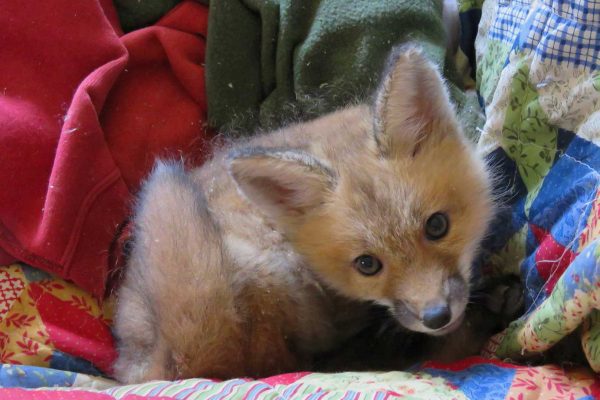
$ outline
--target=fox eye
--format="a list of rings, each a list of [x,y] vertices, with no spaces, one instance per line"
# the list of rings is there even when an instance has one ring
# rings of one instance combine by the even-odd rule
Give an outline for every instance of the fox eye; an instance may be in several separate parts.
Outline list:
[[[440,212],[436,212],[429,217],[426,222],[425,228],[425,232],[427,239],[434,241],[443,238],[447,233],[449,229],[449,222],[448,218],[446,214]]]
[[[358,257],[354,260],[354,264],[357,270],[362,274],[366,276],[371,276],[376,274],[382,269],[382,265],[381,261],[377,258],[373,256],[364,254]]]

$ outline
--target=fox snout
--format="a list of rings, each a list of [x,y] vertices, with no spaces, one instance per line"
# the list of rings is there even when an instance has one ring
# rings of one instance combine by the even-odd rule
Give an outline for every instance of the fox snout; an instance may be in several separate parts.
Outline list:
[[[435,335],[442,335],[450,332],[459,326],[463,319],[469,295],[467,283],[461,275],[455,274],[439,282],[430,281],[430,290],[417,293],[413,292],[405,295],[394,301],[391,307],[392,313],[401,325],[410,330]]]
[[[452,315],[451,310],[447,302],[440,302],[432,305],[424,309],[421,316],[421,319],[423,323],[427,328],[436,330],[441,328],[445,326],[450,322]]]

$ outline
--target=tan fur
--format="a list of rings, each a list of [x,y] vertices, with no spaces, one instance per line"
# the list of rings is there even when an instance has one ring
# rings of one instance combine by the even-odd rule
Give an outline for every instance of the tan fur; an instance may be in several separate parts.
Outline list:
[[[485,167],[462,136],[439,73],[415,47],[407,47],[393,55],[373,106],[358,105],[237,144],[218,153],[205,166],[185,173],[179,165],[159,164],[144,186],[135,218],[134,245],[126,276],[120,292],[115,326],[120,355],[115,367],[115,377],[126,383],[161,378],[260,376],[308,367],[313,355],[327,350],[360,330],[368,318],[369,300],[387,305],[401,324],[412,330],[436,334],[445,333],[459,324],[466,304],[471,263],[491,216],[492,205]],[[448,327],[434,332],[419,322],[423,308],[441,299],[449,303],[453,318]],[[438,242],[426,239],[423,226],[429,215],[441,211],[450,216],[450,233]],[[361,254],[377,255],[385,267],[375,276],[361,276],[352,261]]]

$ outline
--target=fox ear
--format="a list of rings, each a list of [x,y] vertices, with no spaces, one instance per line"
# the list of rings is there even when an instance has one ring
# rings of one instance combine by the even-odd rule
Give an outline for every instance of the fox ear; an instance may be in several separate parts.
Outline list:
[[[456,131],[455,113],[443,80],[438,70],[426,57],[418,46],[412,44],[408,44],[395,49],[389,58],[382,82],[375,96],[374,109],[374,123],[375,137],[382,152],[386,155],[414,155],[430,136],[443,134],[447,131]]]
[[[251,148],[232,153],[229,158],[229,171],[240,190],[247,198],[269,216],[276,219],[283,217],[293,217],[303,215],[323,202],[328,192],[333,188],[333,173],[325,166],[312,156],[304,152],[287,150],[283,151],[259,148]]]

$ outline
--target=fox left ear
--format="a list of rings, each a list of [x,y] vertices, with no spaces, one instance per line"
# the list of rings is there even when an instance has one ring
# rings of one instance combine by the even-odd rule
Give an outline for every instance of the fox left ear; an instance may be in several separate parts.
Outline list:
[[[454,108],[451,102],[443,80],[438,70],[425,56],[420,48],[413,44],[407,44],[394,50],[389,58],[382,82],[376,94],[373,111],[374,121],[375,137],[382,152],[387,155],[414,155],[426,142],[429,136],[443,134],[456,131],[457,127]]]
[[[300,151],[290,150],[281,151],[261,148],[251,148],[231,153],[229,159],[229,171],[241,192],[253,203],[271,218],[278,219],[284,217],[295,217],[305,214],[323,202],[328,191],[332,189],[334,179],[331,171],[311,155]]]

